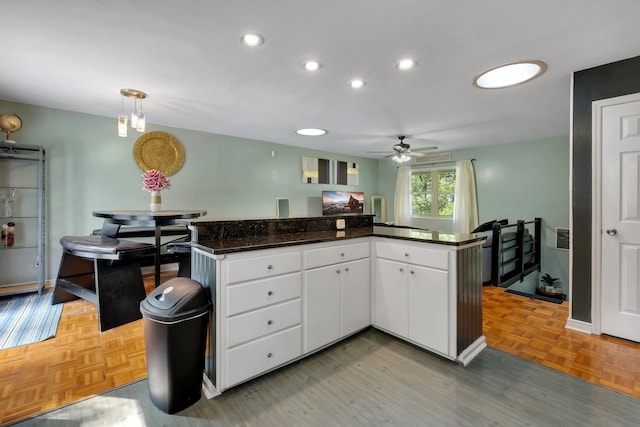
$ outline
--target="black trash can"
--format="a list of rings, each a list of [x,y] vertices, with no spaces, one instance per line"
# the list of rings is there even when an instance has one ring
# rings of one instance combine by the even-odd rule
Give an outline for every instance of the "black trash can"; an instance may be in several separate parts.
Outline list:
[[[179,277],[169,280],[154,290],[139,306],[143,317],[143,323],[150,398],[159,409],[170,414],[183,410],[199,400],[201,396],[206,338],[211,304],[208,292],[199,282],[188,278]]]

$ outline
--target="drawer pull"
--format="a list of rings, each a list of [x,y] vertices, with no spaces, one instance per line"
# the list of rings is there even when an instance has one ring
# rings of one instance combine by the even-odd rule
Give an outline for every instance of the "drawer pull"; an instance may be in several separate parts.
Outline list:
[[[409,253],[405,253],[405,255],[404,253],[405,257],[409,257]]]
[[[412,270],[410,270],[410,274],[412,274],[412,275],[416,273]]]
[[[268,265],[267,268],[268,270],[272,270],[273,268],[273,266],[272,265]]]
[[[349,270],[348,266],[346,269],[345,267],[345,271],[348,272]]]
[[[340,255],[342,256],[340,257],[344,257],[345,255],[343,251]]]
[[[268,291],[267,294],[268,296],[272,296],[273,295],[273,291]]]
[[[268,352],[270,353],[267,353],[267,358],[271,358],[272,357],[272,353]]]
[[[401,272],[404,272],[404,269],[403,268],[399,268],[400,273]]]
[[[270,325],[274,322],[272,320],[268,320],[267,323],[267,325]]]
[[[339,274],[340,274],[340,270],[336,270],[336,273]]]

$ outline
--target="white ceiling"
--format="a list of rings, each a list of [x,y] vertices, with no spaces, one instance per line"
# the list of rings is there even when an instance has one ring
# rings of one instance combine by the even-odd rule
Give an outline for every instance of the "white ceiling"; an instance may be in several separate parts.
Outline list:
[[[143,106],[148,123],[217,133],[360,156],[380,157],[384,155],[367,155],[365,151],[390,149],[398,134],[409,135],[413,149],[432,144],[446,150],[569,134],[571,72],[640,55],[640,1],[636,0],[258,0],[2,0],[2,30],[3,50],[0,66],[0,99],[111,117],[116,118],[121,109],[120,88],[136,88],[150,94]],[[524,59],[541,59],[549,65],[546,74],[532,82],[507,89],[479,90],[470,84],[476,74],[494,66]],[[263,46],[249,50],[240,43],[240,36],[247,31],[259,32],[267,40]],[[330,131],[325,137],[302,137],[293,132],[299,127],[320,127]],[[408,72],[401,72],[393,65],[403,56],[413,56],[420,66]],[[322,69],[312,74],[301,69],[302,61],[313,58],[323,63]],[[357,92],[347,85],[355,75],[364,78],[368,84]]]

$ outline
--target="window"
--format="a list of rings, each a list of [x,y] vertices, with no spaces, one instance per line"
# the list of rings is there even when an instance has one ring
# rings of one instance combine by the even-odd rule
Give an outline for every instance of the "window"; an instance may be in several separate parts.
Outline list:
[[[456,173],[455,169],[425,169],[412,171],[411,180],[411,195],[412,217],[437,218],[449,218],[453,217],[454,207],[454,201],[456,178]]]

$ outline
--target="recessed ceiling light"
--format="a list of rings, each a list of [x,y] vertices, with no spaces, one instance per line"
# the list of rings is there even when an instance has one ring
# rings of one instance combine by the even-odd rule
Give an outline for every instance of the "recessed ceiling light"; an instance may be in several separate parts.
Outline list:
[[[350,81],[350,85],[352,88],[357,89],[361,88],[366,85],[366,82],[364,80],[360,79],[354,79]]]
[[[327,134],[327,131],[323,129],[313,128],[303,128],[305,129],[300,129],[296,130],[296,133],[303,136],[321,136]]]
[[[241,42],[245,45],[251,47],[256,47],[261,45],[264,43],[264,39],[261,35],[252,33],[247,33],[249,34],[244,34],[241,38]]]
[[[491,89],[508,87],[520,84],[534,79],[540,76],[546,71],[547,67],[546,63],[538,60],[532,60],[507,64],[495,67],[480,74],[474,78],[473,85],[479,88],[486,88]]]
[[[303,63],[303,67],[308,71],[315,71],[321,68],[322,66],[322,64],[320,62],[311,60],[312,61],[307,61]]]
[[[397,68],[401,70],[408,70],[413,68],[417,65],[416,61],[410,58],[407,58],[400,60],[396,65]]]

